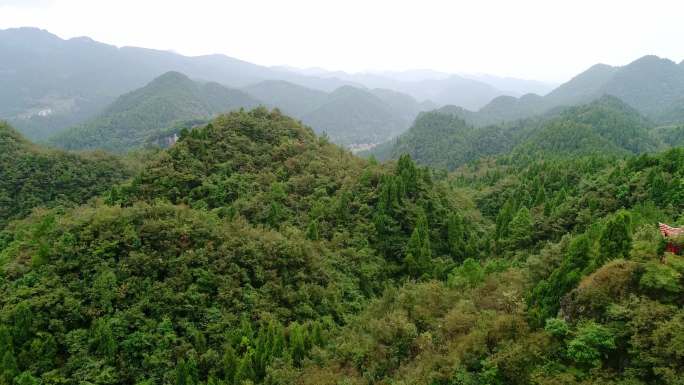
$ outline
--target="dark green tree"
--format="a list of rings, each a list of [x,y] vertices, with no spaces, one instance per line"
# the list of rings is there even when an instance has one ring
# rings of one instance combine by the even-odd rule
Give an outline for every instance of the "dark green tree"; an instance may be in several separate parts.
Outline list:
[[[531,242],[533,230],[533,226],[531,214],[527,208],[523,206],[518,211],[509,224],[509,237],[510,245],[515,248],[523,248],[528,246]]]
[[[609,260],[619,258],[624,258],[628,256],[631,249],[632,242],[631,229],[631,218],[628,212],[621,212],[609,219],[602,230],[599,240],[599,257],[597,260],[597,268]]]
[[[448,217],[447,230],[449,249],[452,257],[457,261],[463,261],[468,255],[467,233],[465,224],[462,216],[457,213],[454,213]]]
[[[408,274],[416,278],[429,273],[431,266],[432,255],[427,218],[424,212],[420,211],[417,217],[416,224],[407,245],[405,253],[404,264]]]

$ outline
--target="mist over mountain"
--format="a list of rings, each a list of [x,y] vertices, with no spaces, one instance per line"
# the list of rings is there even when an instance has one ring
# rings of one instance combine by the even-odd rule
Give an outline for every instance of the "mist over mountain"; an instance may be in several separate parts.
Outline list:
[[[462,74],[461,76],[486,83],[502,91],[507,94],[512,94],[515,96],[519,96],[529,94],[545,95],[558,86],[557,84],[544,82],[539,81],[497,76],[488,74]]]
[[[471,109],[480,108],[494,98],[501,95],[519,95],[532,92],[545,92],[553,88],[543,83],[510,78],[504,78],[486,75],[462,75],[450,74],[429,70],[420,70],[393,72],[385,71],[358,73],[351,74],[341,71],[327,71],[323,69],[299,69],[288,67],[275,67],[301,74],[340,79],[359,84],[369,88],[383,88],[402,92],[410,95],[420,101],[429,100],[439,105],[452,104]]]

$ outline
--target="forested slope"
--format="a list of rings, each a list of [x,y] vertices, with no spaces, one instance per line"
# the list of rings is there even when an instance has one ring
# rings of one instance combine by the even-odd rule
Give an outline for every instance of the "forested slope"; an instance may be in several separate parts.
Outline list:
[[[176,145],[153,156],[132,178],[111,188],[97,200],[81,207],[45,209],[8,224],[0,235],[0,372],[3,383],[195,384],[650,384],[679,385],[684,374],[684,258],[665,251],[656,223],[684,224],[684,151],[678,148],[659,153],[634,153],[660,149],[645,139],[636,143],[616,134],[621,126],[630,137],[644,132],[639,115],[608,98],[597,104],[566,110],[549,121],[588,126],[600,146],[610,143],[621,151],[556,151],[555,147],[536,147],[528,154],[505,151],[495,157],[477,158],[449,174],[417,166],[407,154],[385,165],[355,157],[279,111],[261,108],[222,115],[202,127],[182,131]],[[448,135],[467,135],[475,129],[448,114],[425,122],[426,130],[437,121]],[[545,122],[519,129],[521,139],[552,128]]]
[[[11,127],[0,121],[0,229],[6,225],[8,221],[27,215],[33,208],[41,206],[70,205],[83,203],[94,196],[99,195],[129,176],[128,168],[119,160],[111,156],[101,153],[73,154],[41,147],[30,143]]]
[[[478,240],[479,218],[466,198],[450,194],[445,183],[433,180],[428,170],[417,168],[408,157],[389,167],[366,162],[314,135],[310,129],[279,113],[260,109],[221,116],[205,127],[183,132],[178,144],[158,155],[131,181],[113,189],[98,203],[73,210],[40,212],[23,221],[10,224],[0,238],[2,281],[0,340],[4,354],[1,370],[8,382],[38,378],[46,382],[171,383],[217,381],[229,383],[286,381],[277,370],[297,371],[315,346],[323,346],[340,326],[386,286],[409,277],[441,277],[462,258],[461,245],[477,255],[483,246]]]
[[[661,132],[652,130],[653,124],[643,117],[635,110],[615,97],[605,96],[589,104],[560,109],[535,118],[488,126],[474,126],[459,117],[462,109],[445,108],[421,114],[409,130],[394,141],[371,152],[376,154],[382,159],[396,159],[403,154],[409,154],[420,164],[452,170],[469,162],[490,156],[512,154],[519,158],[531,157],[540,158],[600,154],[617,156],[655,151],[665,147],[664,140],[669,143],[677,140],[676,133],[669,130]]]

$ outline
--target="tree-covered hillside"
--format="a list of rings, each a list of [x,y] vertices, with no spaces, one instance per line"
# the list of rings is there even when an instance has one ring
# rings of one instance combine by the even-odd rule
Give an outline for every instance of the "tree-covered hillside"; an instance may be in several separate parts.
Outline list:
[[[616,156],[654,151],[664,147],[662,134],[651,129],[652,125],[635,110],[614,97],[605,96],[589,104],[557,110],[537,118],[479,127],[471,125],[459,117],[463,110],[456,108],[445,108],[421,114],[407,133],[386,145],[370,151],[381,159],[397,159],[403,154],[409,154],[420,164],[451,170],[472,161],[485,157],[512,153],[517,158],[571,156],[600,154]]]
[[[159,136],[161,132],[171,128],[176,123],[196,119],[207,119],[219,113],[242,108],[252,108],[257,106],[260,102],[241,91],[227,88],[215,83],[198,83],[177,72],[169,72],[155,79],[144,87],[120,97],[99,116],[79,126],[74,127],[52,138],[51,143],[66,149],[87,149],[98,148],[118,152],[123,152],[140,147],[146,143],[150,137]]]
[[[367,90],[356,87],[347,86],[328,93],[307,88],[283,81],[266,81],[243,88],[245,92],[262,101],[271,108],[276,108],[289,115],[301,119],[319,133],[325,132],[333,142],[352,148],[384,141],[398,134],[407,128],[419,112],[432,106],[422,104],[406,94],[386,89]]]
[[[343,145],[355,145],[374,144],[383,142],[407,129],[410,125],[412,119],[407,119],[407,112],[398,112],[394,97],[389,103],[382,99],[390,96],[384,93],[379,96],[363,89],[347,86],[338,89],[331,93],[320,106],[301,117],[302,121],[320,133],[324,132],[336,143]],[[414,100],[415,112],[419,111],[419,105]]]
[[[660,140],[650,129],[652,125],[635,110],[616,98],[607,95],[589,104],[570,108],[561,112],[557,118],[552,118],[538,129],[533,131],[530,136],[513,151],[519,156],[533,156],[541,158],[547,157],[587,155],[591,154],[618,155],[628,153],[636,154],[655,151],[662,147]]]
[[[437,132],[449,139],[439,150],[452,158],[430,158],[441,167],[451,167],[444,159],[468,163],[449,174],[417,166],[408,154],[384,164],[358,158],[279,111],[262,108],[223,115],[192,130],[182,130],[177,144],[152,156],[133,177],[110,188],[99,199],[81,207],[50,207],[8,224],[0,235],[0,383],[13,385],[74,383],[210,385],[281,384],[462,384],[680,385],[684,372],[684,258],[666,251],[656,223],[684,224],[684,152],[680,147],[659,153],[640,152],[658,150],[641,115],[612,97],[591,104],[564,110],[546,119],[507,127],[474,128],[451,114],[424,113],[413,130],[417,139]],[[489,141],[496,137],[492,130],[509,139],[483,146],[506,145],[497,156],[460,155],[480,140]],[[545,145],[575,129],[592,139],[564,137],[563,151]],[[435,135],[418,145],[442,146],[445,140]],[[619,151],[592,151],[610,145]]]
[[[442,277],[462,259],[461,245],[475,255],[485,246],[478,240],[479,218],[466,198],[450,194],[448,185],[432,178],[428,169],[417,168],[408,157],[385,167],[358,158],[314,135],[310,129],[276,111],[258,109],[221,116],[202,128],[183,132],[176,146],[160,153],[133,180],[110,190],[99,203],[71,210],[47,210],[9,225],[0,238],[0,272],[0,342],[3,348],[0,372],[4,381],[129,383],[282,382],[285,377],[276,370],[296,370],[303,365],[312,350],[325,345],[338,328],[387,286],[407,278]]]
[[[123,180],[128,176],[127,166],[114,157],[100,153],[74,154],[44,148],[30,143],[11,127],[4,122],[0,122],[0,230],[11,220],[25,216],[34,208],[81,204],[93,197],[102,193]]]
[[[404,154],[408,154],[419,163],[436,168],[451,170],[463,164],[481,157],[503,153],[509,150],[514,140],[512,136],[515,129],[508,130],[497,126],[491,126],[476,128],[468,124],[457,116],[439,111],[435,111],[420,114],[409,131],[389,143],[390,150],[383,152],[383,146],[371,151],[380,159],[397,159]]]

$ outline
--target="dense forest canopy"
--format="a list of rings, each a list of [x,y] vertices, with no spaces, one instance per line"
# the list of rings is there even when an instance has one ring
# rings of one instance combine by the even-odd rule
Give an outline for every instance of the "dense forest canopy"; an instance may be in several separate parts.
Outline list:
[[[538,117],[489,126],[472,125],[450,109],[421,113],[408,133],[385,149],[388,162],[359,158],[280,110],[261,107],[222,114],[207,123],[196,121],[193,128],[178,126],[178,141],[168,149],[120,156],[60,152],[31,144],[6,125],[1,126],[2,162],[0,236],[0,385],[69,384],[425,384],[448,385],[550,384],[681,385],[684,374],[684,257],[668,252],[656,223],[684,224],[684,154],[680,124],[660,126],[617,98],[606,96],[584,105],[555,110]],[[398,109],[408,101],[393,94],[378,93]],[[341,99],[357,90],[342,89]]]
[[[31,143],[6,123],[0,121],[0,229],[4,228],[8,221],[25,216],[34,208],[80,204],[106,191],[114,184],[121,182],[130,176],[129,166],[113,156],[102,153],[73,154],[55,150],[46,149]]]

